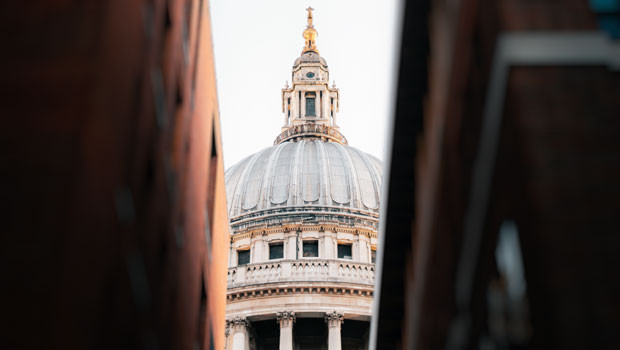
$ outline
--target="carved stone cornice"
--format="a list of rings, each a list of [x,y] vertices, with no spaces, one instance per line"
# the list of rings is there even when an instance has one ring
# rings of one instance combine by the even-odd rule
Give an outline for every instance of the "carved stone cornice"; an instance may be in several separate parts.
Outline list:
[[[250,298],[257,298],[278,296],[280,295],[284,296],[300,294],[314,294],[337,295],[351,296],[355,297],[372,298],[373,294],[373,287],[355,287],[343,285],[339,286],[332,285],[328,286],[322,286],[300,284],[293,286],[280,286],[274,285],[254,286],[250,288],[243,288],[227,291],[227,301],[237,301]]]
[[[285,311],[283,312],[277,312],[276,315],[277,320],[280,326],[280,328],[291,327],[296,320],[295,312],[291,312]]]
[[[344,319],[344,315],[341,313],[336,312],[338,311],[334,311],[330,313],[326,313],[325,318],[325,322],[328,323],[328,327],[331,328],[335,327],[340,329],[341,325],[342,324]]]
[[[287,230],[295,229],[300,226],[312,227],[318,230],[321,226],[327,231],[331,227],[335,227],[352,230],[358,229],[376,232],[378,228],[379,216],[378,212],[368,211],[346,207],[328,206],[296,206],[292,207],[276,208],[267,209],[257,212],[250,212],[246,214],[230,218],[231,232],[234,235],[244,234],[250,231],[265,230],[269,232],[283,232]],[[308,221],[309,215],[313,220]]]
[[[377,238],[378,236],[376,230],[365,228],[360,228],[344,227],[336,225],[290,225],[286,226],[274,227],[266,228],[262,227],[239,232],[233,232],[231,236],[231,242],[235,242],[242,239],[259,237],[274,233],[282,233],[290,235],[296,234],[297,232],[314,231],[322,233],[339,232],[365,236],[369,238]]]

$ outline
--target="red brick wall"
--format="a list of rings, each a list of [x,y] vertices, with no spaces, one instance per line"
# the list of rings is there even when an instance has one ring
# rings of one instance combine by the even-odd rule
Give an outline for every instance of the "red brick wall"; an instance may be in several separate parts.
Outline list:
[[[6,217],[0,267],[3,277],[5,325],[1,342],[7,348],[194,348],[194,344],[208,346],[211,326],[216,347],[223,347],[227,229],[221,148],[208,1],[143,1],[128,2],[46,1],[2,5],[0,20],[7,29],[3,79],[0,89],[4,107],[2,175],[6,178],[2,207]],[[207,225],[211,230],[211,248],[206,243]],[[205,283],[205,301],[201,301],[201,283]],[[214,204],[207,211],[207,198]]]

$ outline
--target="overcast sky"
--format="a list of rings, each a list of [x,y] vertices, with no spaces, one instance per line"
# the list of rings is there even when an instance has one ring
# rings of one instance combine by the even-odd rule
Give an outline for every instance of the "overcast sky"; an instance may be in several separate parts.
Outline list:
[[[320,0],[304,1],[283,0],[262,1],[212,0],[210,4],[212,17],[218,93],[223,136],[224,161],[227,168],[249,155],[272,145],[281,128],[284,119],[281,107],[281,90],[288,79],[290,85],[292,65],[295,59],[300,56],[304,43],[302,33],[306,26],[307,6],[313,6],[314,27],[318,31],[317,46],[321,56],[326,59],[332,79],[340,90],[340,110],[338,122],[350,145],[383,159],[387,117],[390,112],[395,57],[396,27],[400,21],[400,0],[367,1]]]

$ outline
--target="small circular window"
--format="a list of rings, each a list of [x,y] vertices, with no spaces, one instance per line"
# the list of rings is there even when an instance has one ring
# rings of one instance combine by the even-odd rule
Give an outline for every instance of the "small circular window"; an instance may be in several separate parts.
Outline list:
[[[312,72],[308,72],[307,74],[306,72],[306,77],[311,78],[313,78],[315,74]]]

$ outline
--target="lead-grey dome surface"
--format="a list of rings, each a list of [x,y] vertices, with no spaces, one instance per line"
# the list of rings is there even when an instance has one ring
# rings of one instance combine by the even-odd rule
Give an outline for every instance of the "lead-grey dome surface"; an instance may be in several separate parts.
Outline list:
[[[317,53],[313,51],[308,51],[304,53],[294,61],[293,67],[297,66],[301,63],[319,63],[323,65],[323,66],[327,66],[326,60]]]
[[[262,150],[244,159],[226,171],[226,184],[229,216],[230,220],[262,211],[292,207],[307,208],[328,207],[335,211],[352,212],[377,216],[379,209],[382,164],[380,160],[355,148],[334,142],[326,142],[318,140],[303,140],[296,142],[285,142]]]

